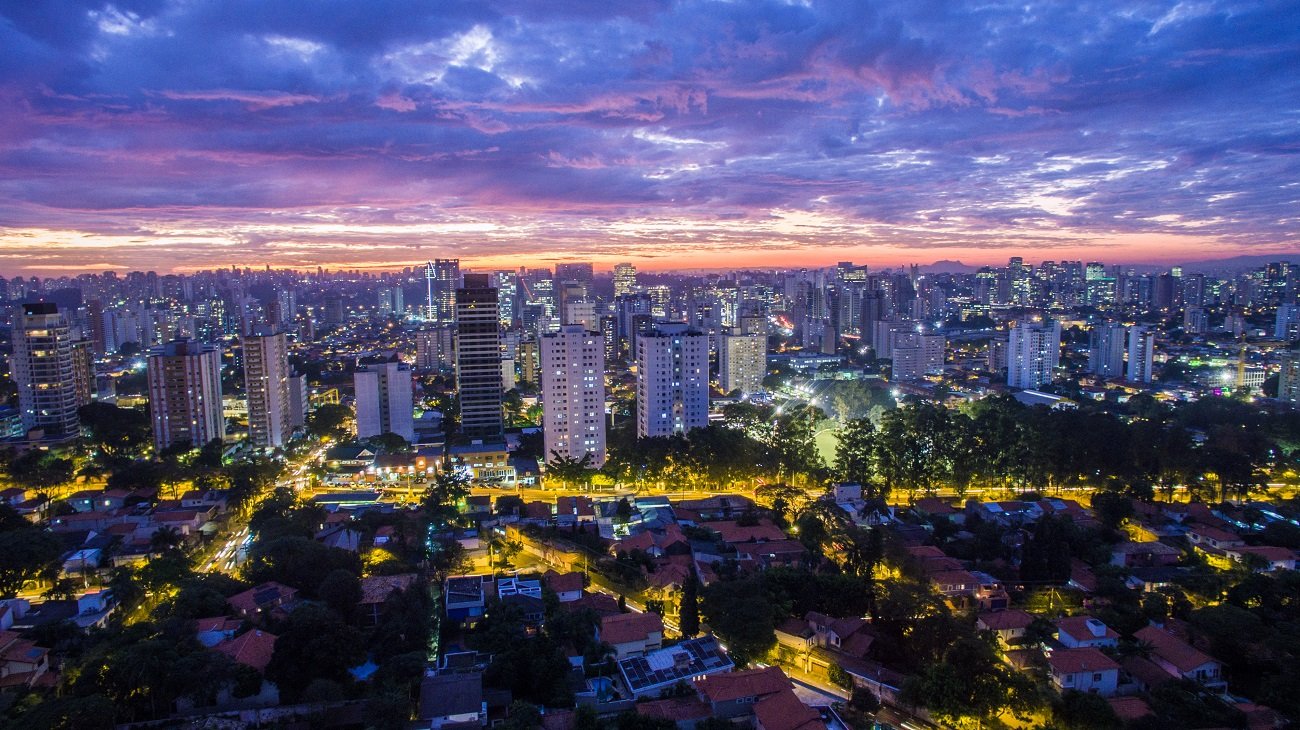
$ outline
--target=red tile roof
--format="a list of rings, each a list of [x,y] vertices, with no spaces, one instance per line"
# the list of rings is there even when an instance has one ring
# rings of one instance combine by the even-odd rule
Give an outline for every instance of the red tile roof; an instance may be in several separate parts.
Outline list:
[[[261,630],[253,630],[227,641],[218,644],[212,649],[228,656],[235,661],[263,673],[272,658],[277,637]]]
[[[767,696],[757,703],[755,710],[757,725],[761,730],[825,730],[825,725],[816,711],[803,704],[790,688],[785,691]]]
[[[559,573],[553,570],[549,570],[542,576],[545,582],[555,593],[564,593],[584,590],[585,585],[585,579],[582,573],[573,572],[563,573]]]
[[[705,523],[701,526],[717,532],[723,541],[730,543],[745,543],[749,542],[783,540],[787,536],[781,529],[768,520],[760,520],[758,525],[742,526],[736,521],[718,521]]]
[[[1048,663],[1057,674],[1074,674],[1082,672],[1095,672],[1119,669],[1119,665],[1099,650],[1094,648],[1076,648],[1054,650],[1048,659]]]
[[[1148,643],[1153,647],[1152,654],[1178,669],[1179,672],[1184,674],[1215,660],[1164,630],[1155,626],[1146,626],[1133,634],[1138,641]]]
[[[613,645],[621,644],[644,640],[653,633],[663,634],[663,625],[661,617],[653,612],[638,613],[634,612],[603,617],[601,625],[601,641]]]
[[[765,667],[767,668],[712,675],[696,681],[696,687],[700,694],[712,703],[726,702],[748,697],[762,697],[791,689],[791,683],[779,667]]]
[[[1001,631],[1027,628],[1035,620],[1032,615],[1024,611],[1015,609],[1001,611],[980,613],[977,620],[991,631]]]
[[[1101,636],[1094,634],[1090,628],[1089,620],[1096,620],[1089,616],[1076,616],[1057,619],[1056,624],[1058,629],[1079,641],[1091,641],[1101,639],[1111,639],[1118,640],[1120,634],[1099,622],[1102,632]]]

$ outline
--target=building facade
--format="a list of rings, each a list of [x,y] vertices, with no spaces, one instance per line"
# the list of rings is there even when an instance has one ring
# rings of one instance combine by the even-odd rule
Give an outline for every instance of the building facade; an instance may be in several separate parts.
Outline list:
[[[1060,323],[1055,321],[1039,323],[1021,321],[1016,323],[1009,333],[1007,360],[1008,377],[1007,384],[1014,388],[1031,389],[1052,382],[1054,369],[1058,366],[1060,353]]]
[[[637,337],[637,389],[638,437],[668,436],[708,425],[709,371],[708,336],[682,323],[662,323],[654,329]]]
[[[491,287],[488,275],[466,274],[464,287],[456,291],[456,379],[460,402],[461,418],[460,433],[469,440],[496,441],[504,437],[498,296],[495,288]]]
[[[245,371],[245,387],[248,399],[248,416],[249,438],[253,445],[262,448],[278,448],[287,444],[292,435],[292,417],[290,411],[288,351],[285,334],[267,329],[262,329],[243,338],[243,355]]]
[[[86,403],[79,399],[71,334],[67,319],[54,303],[25,303],[13,321],[11,374],[17,387],[20,414],[24,430],[41,429],[46,438],[63,439],[76,437],[81,429],[77,409]]]
[[[356,400],[356,415],[357,437],[364,438],[390,433],[400,436],[408,442],[414,442],[413,391],[412,375],[409,366],[394,360],[388,362],[368,364],[354,373],[354,385]]]
[[[545,458],[565,457],[579,460],[589,456],[589,466],[596,468],[602,467],[606,459],[605,397],[604,372],[605,363],[603,338],[597,333],[588,331],[579,325],[566,325],[559,332],[540,336],[541,380]]]
[[[743,335],[727,334],[720,336],[718,349],[719,367],[719,382],[722,392],[730,394],[738,389],[743,397],[763,391],[763,379],[766,374],[767,337],[763,335]]]
[[[221,354],[218,346],[184,339],[178,339],[149,350],[146,361],[150,408],[155,449],[161,450],[185,442],[197,448],[214,439],[223,439],[225,431],[225,422],[222,411]]]

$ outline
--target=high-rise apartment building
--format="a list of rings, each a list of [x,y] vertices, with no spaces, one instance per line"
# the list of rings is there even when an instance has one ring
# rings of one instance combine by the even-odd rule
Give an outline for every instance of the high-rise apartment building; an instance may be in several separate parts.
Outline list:
[[[450,372],[455,368],[454,347],[455,328],[451,326],[442,327],[426,327],[415,332],[416,348],[416,369],[424,371],[435,371]]]
[[[260,448],[277,448],[289,443],[293,429],[290,409],[288,352],[285,334],[267,328],[260,328],[242,339],[245,374],[245,389],[247,394],[249,437],[252,444]]]
[[[682,323],[661,323],[656,328],[637,337],[637,404],[639,437],[667,436],[706,426],[708,422],[709,396],[709,355],[708,336]]]
[[[1153,378],[1155,332],[1145,327],[1135,326],[1128,331],[1128,360],[1126,374],[1126,380],[1135,383],[1151,383]]]
[[[1060,322],[1053,321],[1038,323],[1020,320],[1009,332],[1007,359],[1008,377],[1007,384],[1012,387],[1026,389],[1036,388],[1053,380],[1053,371],[1060,362]]]
[[[718,349],[719,369],[719,384],[722,392],[730,394],[738,389],[743,397],[763,390],[763,379],[767,371],[767,339],[766,335],[748,334],[724,334],[719,337]]]
[[[636,267],[630,263],[620,263],[613,266],[613,292],[615,297],[624,296],[632,293],[636,290],[637,282],[637,274]]]
[[[606,444],[604,366],[605,362],[603,337],[598,333],[585,330],[581,325],[565,325],[558,332],[540,336],[541,380],[545,458],[549,461],[557,456],[579,460],[588,455],[590,467],[599,468],[606,461]]]
[[[901,381],[918,380],[927,375],[944,373],[946,350],[946,337],[941,334],[929,334],[913,331],[898,334],[895,338],[891,355],[893,379]]]
[[[498,295],[487,274],[466,274],[464,287],[456,291],[456,379],[460,402],[461,419],[460,430],[462,435],[472,440],[495,441],[503,438],[502,389]]]
[[[1300,406],[1300,349],[1293,348],[1283,354],[1279,372],[1278,399],[1293,406]]]
[[[150,409],[155,447],[160,450],[185,442],[197,448],[213,440],[224,438],[225,423],[222,411],[221,354],[218,346],[179,338],[149,350],[146,361]]]
[[[411,370],[408,366],[395,360],[365,365],[354,373],[357,437],[364,438],[390,433],[395,434],[410,442],[414,441],[413,390]]]
[[[458,259],[436,259],[425,266],[426,290],[425,319],[447,325],[453,323],[455,314],[455,294],[461,278]]]
[[[1121,323],[1106,322],[1097,325],[1089,332],[1089,346],[1088,371],[1103,378],[1116,378],[1122,376],[1124,368],[1125,328]]]
[[[41,429],[47,439],[66,439],[78,436],[80,427],[77,410],[86,403],[80,400],[74,370],[73,342],[67,320],[54,303],[26,303],[13,320],[11,374],[17,387],[20,414],[24,430]]]
[[[1300,305],[1292,304],[1283,304],[1278,307],[1276,314],[1274,337],[1280,340],[1289,341],[1300,339]]]

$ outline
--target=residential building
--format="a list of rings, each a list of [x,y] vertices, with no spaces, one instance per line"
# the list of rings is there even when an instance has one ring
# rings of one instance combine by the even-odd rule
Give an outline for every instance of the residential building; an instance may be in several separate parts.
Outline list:
[[[1008,371],[1007,384],[1012,387],[1024,389],[1033,389],[1052,382],[1054,369],[1059,365],[1061,331],[1059,322],[1053,321],[1040,323],[1020,321],[1009,332],[1007,364]]]
[[[1068,648],[1084,648],[1089,647],[1097,649],[1108,648],[1113,648],[1117,646],[1119,636],[1117,632],[1098,619],[1088,616],[1074,616],[1061,618],[1056,621],[1057,638],[1060,643]]]
[[[635,698],[656,697],[664,690],[681,682],[729,672],[734,668],[734,664],[714,636],[710,635],[680,642],[672,646],[653,651],[643,656],[631,657],[617,661],[620,674],[625,685]]]
[[[1293,406],[1300,405],[1300,349],[1290,349],[1282,355],[1279,372],[1278,399]]]
[[[1151,647],[1150,660],[1172,676],[1186,678],[1208,686],[1223,686],[1222,667],[1218,661],[1193,647],[1163,628],[1155,626],[1147,626],[1134,633],[1134,639]]]
[[[415,332],[416,350],[415,368],[424,371],[433,371],[450,372],[455,368],[454,346],[455,329],[450,326],[421,328]]]
[[[895,335],[891,357],[892,363],[892,376],[894,380],[918,380],[927,375],[942,374],[945,366],[946,338],[941,334],[924,334],[920,332],[906,332]]]
[[[414,442],[413,392],[412,375],[409,367],[394,358],[386,362],[368,364],[354,373],[357,437],[364,438],[389,433],[397,435],[409,442]]]
[[[596,332],[587,331],[582,325],[563,325],[558,332],[540,336],[541,388],[545,458],[565,457],[577,460],[588,458],[590,468],[600,468],[606,461],[605,395],[604,372],[604,339]]]
[[[179,339],[149,350],[147,357],[147,379],[155,449],[159,451],[184,442],[198,448],[214,439],[223,439],[225,430],[221,398],[221,355],[218,346],[184,339]]]
[[[1300,339],[1300,305],[1294,304],[1282,304],[1277,309],[1275,322],[1274,337],[1280,340],[1289,341]]]
[[[637,385],[638,437],[667,436],[708,425],[709,377],[708,336],[682,323],[661,323],[655,329],[637,336]]]
[[[24,431],[41,430],[47,439],[69,439],[79,435],[80,427],[77,410],[86,403],[79,400],[74,369],[73,343],[67,319],[54,303],[26,303],[13,319],[11,374],[17,388],[20,414]]]
[[[1088,372],[1104,378],[1118,378],[1123,374],[1125,345],[1125,328],[1122,323],[1106,322],[1093,327],[1089,334]]]
[[[767,335],[751,334],[725,334],[720,336],[718,349],[719,367],[719,384],[722,392],[730,394],[738,389],[743,397],[763,391],[763,379],[767,372]]]
[[[1067,648],[1053,651],[1048,658],[1049,677],[1058,691],[1072,690],[1097,694],[1103,697],[1109,697],[1115,694],[1118,683],[1119,664],[1096,648]]]
[[[641,656],[662,648],[663,634],[663,622],[659,615],[652,612],[631,612],[602,617],[598,640],[609,645],[614,652],[617,660],[635,656]]]
[[[248,411],[249,438],[254,446],[262,448],[278,448],[287,444],[291,437],[293,428],[290,410],[288,353],[285,334],[267,329],[262,329],[243,338],[242,343]]]
[[[461,417],[460,432],[466,438],[478,441],[497,441],[503,439],[502,389],[498,297],[496,289],[490,286],[490,276],[485,274],[466,274],[464,287],[456,291],[455,309],[456,331],[456,382],[460,400]]]
[[[1133,383],[1151,383],[1153,378],[1155,332],[1147,327],[1135,326],[1128,332],[1128,357],[1126,379]]]

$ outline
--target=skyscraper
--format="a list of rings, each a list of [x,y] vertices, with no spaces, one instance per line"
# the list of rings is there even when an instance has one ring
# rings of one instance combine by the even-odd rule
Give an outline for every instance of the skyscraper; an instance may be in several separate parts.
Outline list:
[[[425,310],[425,319],[443,324],[449,324],[454,321],[455,309],[455,294],[460,281],[459,259],[437,259],[427,263],[425,268],[427,295]]]
[[[1088,371],[1103,378],[1115,378],[1123,375],[1125,327],[1120,323],[1106,322],[1097,325],[1089,333],[1089,346]]]
[[[461,419],[460,430],[462,435],[472,440],[495,441],[503,438],[502,391],[498,294],[486,274],[467,274],[464,287],[456,291],[456,379],[460,402]]]
[[[18,390],[19,408],[24,430],[42,429],[47,438],[58,439],[73,438],[79,434],[78,408],[85,403],[79,400],[74,368],[73,345],[67,320],[54,303],[26,303],[13,320],[11,373]]]
[[[1060,348],[1060,323],[1055,321],[1039,323],[1020,321],[1009,332],[1007,360],[1009,386],[1024,389],[1036,388],[1053,380],[1053,370],[1059,364]]]
[[[278,448],[288,443],[292,433],[292,419],[290,411],[289,380],[286,335],[268,328],[260,328],[243,338],[242,343],[249,416],[248,423],[250,440],[254,446],[262,448]]]
[[[396,434],[411,443],[414,439],[413,396],[412,375],[409,367],[394,359],[386,362],[367,364],[353,374],[356,399],[356,414],[357,436],[363,438],[389,433]]]
[[[604,339],[599,333],[587,331],[580,325],[565,325],[558,332],[540,336],[541,378],[545,458],[549,461],[556,456],[579,460],[589,455],[591,468],[599,468],[606,460],[605,396],[604,375]]]
[[[624,296],[632,293],[636,289],[637,283],[637,274],[636,267],[630,263],[620,263],[613,266],[613,292],[615,297]]]
[[[1126,377],[1128,381],[1136,383],[1150,383],[1153,378],[1154,348],[1155,332],[1145,327],[1135,326],[1128,331],[1128,359]]]
[[[1293,406],[1300,406],[1300,349],[1294,348],[1283,353],[1279,372],[1278,399]]]
[[[708,425],[709,382],[708,336],[682,323],[662,323],[656,328],[637,337],[637,401],[639,437],[664,436],[685,432]]]
[[[743,397],[763,390],[763,379],[767,372],[766,363],[767,337],[763,335],[747,334],[725,334],[720,336],[718,348],[719,368],[719,382],[722,392],[730,394],[738,389]]]
[[[198,448],[214,439],[222,439],[225,431],[221,394],[221,353],[215,345],[179,339],[151,349],[147,355],[147,379],[155,448],[159,450],[184,442]]]

